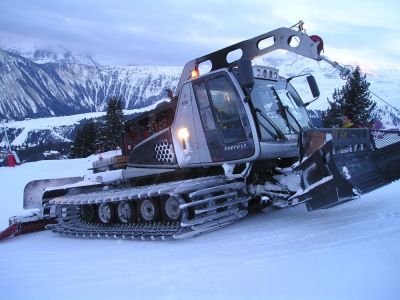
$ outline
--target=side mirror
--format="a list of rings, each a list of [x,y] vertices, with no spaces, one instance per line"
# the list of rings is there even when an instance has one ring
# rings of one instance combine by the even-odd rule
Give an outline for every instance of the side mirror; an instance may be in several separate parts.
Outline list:
[[[252,89],[254,85],[254,79],[253,70],[251,62],[251,60],[247,59],[240,59],[237,63],[238,66],[239,76],[240,85],[245,89]]]
[[[305,91],[304,95],[305,95],[308,99],[310,95],[309,93],[310,91],[314,99],[310,101],[303,104],[303,107],[307,107],[310,104],[318,99],[320,95],[320,92],[318,86],[314,77],[310,74],[299,74],[301,75],[294,76],[286,79],[287,84],[293,79],[302,77],[303,79],[305,76],[309,87],[309,91]],[[297,84],[295,80],[295,85],[301,84],[302,87],[305,83],[304,79],[297,82]],[[293,86],[293,81],[292,84]]]
[[[312,94],[314,98],[318,98],[320,96],[320,92],[317,84],[315,79],[312,75],[308,75],[306,78],[310,88]]]

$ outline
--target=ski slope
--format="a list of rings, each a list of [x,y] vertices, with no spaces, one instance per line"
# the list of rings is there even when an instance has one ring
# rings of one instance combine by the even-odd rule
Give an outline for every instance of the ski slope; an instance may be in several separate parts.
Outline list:
[[[0,299],[186,299],[400,299],[400,205],[398,193],[400,182],[397,182],[354,201],[328,210],[307,212],[304,206],[281,210],[273,210],[251,215],[241,221],[217,231],[196,238],[177,241],[129,241],[67,238],[48,232],[27,234],[0,242]],[[22,212],[22,195],[24,186],[29,180],[81,175],[88,172],[86,168],[90,166],[90,159],[83,159],[33,162],[12,168],[0,168],[0,228],[7,226],[8,217]]]

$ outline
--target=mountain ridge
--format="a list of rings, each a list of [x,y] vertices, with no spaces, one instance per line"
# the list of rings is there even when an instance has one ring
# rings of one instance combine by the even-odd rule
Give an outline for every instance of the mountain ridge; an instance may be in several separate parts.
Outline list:
[[[124,102],[124,109],[133,109],[147,106],[163,98],[167,88],[174,89],[179,79],[182,68],[178,66],[101,66],[87,55],[81,54],[76,55],[71,51],[60,46],[49,50],[43,49],[25,51],[13,49],[12,52],[0,49],[0,119],[18,119],[67,115],[100,111],[104,111],[107,99],[113,96],[121,98]],[[330,99],[334,90],[342,87],[346,82],[339,77],[339,72],[326,63],[300,57],[292,53],[281,51],[277,51],[256,61],[280,69],[280,74],[288,77],[304,73],[310,73],[315,76],[321,91],[320,99],[309,106],[310,109],[326,110],[327,104],[326,99]],[[400,94],[400,85],[396,84],[400,79],[400,71],[394,68],[375,71],[367,70],[367,79],[371,84],[370,89],[396,107],[396,100]],[[44,55],[50,56],[54,61],[43,62]],[[303,93],[308,87],[304,85],[297,88]],[[373,97],[379,104],[379,100]]]
[[[36,63],[15,53],[8,52],[0,49],[0,119],[19,119],[69,115],[99,111],[104,111],[108,98],[115,96],[124,100],[126,109],[140,108],[148,105],[164,97],[166,88],[174,88],[179,78],[181,67],[139,66],[119,67],[97,66],[49,62],[41,64]]]
[[[89,55],[84,53],[77,53],[60,45],[55,46],[50,46],[46,48],[32,48],[28,49],[16,48],[8,48],[4,47],[4,50],[11,53],[19,55],[32,61],[39,64],[49,63],[74,64],[84,65],[91,66],[101,66],[101,64],[95,60]]]

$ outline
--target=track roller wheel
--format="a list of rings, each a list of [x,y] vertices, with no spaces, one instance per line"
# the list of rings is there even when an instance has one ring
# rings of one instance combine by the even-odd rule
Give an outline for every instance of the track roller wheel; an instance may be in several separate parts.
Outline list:
[[[145,199],[140,202],[139,206],[139,210],[140,218],[144,221],[151,222],[156,221],[158,217],[159,211],[158,207],[154,199]]]
[[[82,219],[83,220],[87,222],[94,222],[96,218],[96,209],[94,205],[84,205],[80,206],[80,215]]]
[[[177,221],[181,218],[181,213],[180,204],[185,203],[184,200],[179,197],[171,196],[162,201],[162,205],[161,207],[163,218],[166,221]]]
[[[117,217],[119,221],[120,222],[124,224],[130,223],[135,221],[137,217],[137,211],[136,206],[131,202],[127,201],[123,201],[118,203],[117,208]]]
[[[110,203],[101,203],[98,207],[98,211],[97,209],[99,221],[104,224],[108,224],[112,223],[115,219],[115,211],[114,206]]]

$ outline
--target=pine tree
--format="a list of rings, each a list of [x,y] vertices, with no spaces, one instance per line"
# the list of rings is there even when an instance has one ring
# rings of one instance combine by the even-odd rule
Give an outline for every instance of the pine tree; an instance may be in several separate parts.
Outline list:
[[[366,74],[362,75],[359,67],[357,67],[353,73],[353,78],[349,78],[344,88],[343,95],[344,99],[343,108],[343,113],[353,113],[355,120],[362,124],[366,124],[372,122],[372,113],[376,106],[376,104],[371,98],[369,90],[370,83],[366,79]]]
[[[122,108],[122,101],[115,97],[111,97],[108,102],[107,111],[101,132],[101,135],[99,139],[99,142],[103,151],[107,151],[116,149],[119,147],[121,140],[121,136],[123,131],[124,121],[124,116]]]
[[[373,121],[373,115],[372,113],[375,108],[376,104],[371,98],[369,87],[370,83],[366,79],[366,74],[362,75],[359,65],[356,68],[348,78],[345,85],[340,90],[336,88],[332,96],[334,101],[330,102],[330,106],[322,115],[324,127],[340,126],[339,117],[340,116],[351,113],[354,117],[353,121],[363,125],[367,125]]]
[[[79,158],[86,157],[92,154],[96,153],[98,146],[97,147],[98,131],[98,125],[93,120],[89,120],[89,121],[79,128],[75,137],[69,156],[72,158]]]

